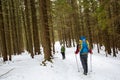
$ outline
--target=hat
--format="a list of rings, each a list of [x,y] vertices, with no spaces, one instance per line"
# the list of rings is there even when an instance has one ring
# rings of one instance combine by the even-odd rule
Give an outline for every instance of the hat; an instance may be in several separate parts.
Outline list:
[[[86,39],[86,37],[85,36],[81,36],[80,39],[81,40]]]

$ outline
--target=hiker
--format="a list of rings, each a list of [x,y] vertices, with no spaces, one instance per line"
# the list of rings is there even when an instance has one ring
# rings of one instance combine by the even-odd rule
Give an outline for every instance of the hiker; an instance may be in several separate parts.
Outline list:
[[[81,36],[79,41],[79,45],[78,43],[77,48],[75,54],[81,53],[80,54],[80,58],[84,72],[84,75],[87,75],[88,71],[88,62],[87,64],[88,53],[90,49],[89,48],[89,42],[87,41],[85,36]]]
[[[62,45],[61,49],[62,59],[65,59],[65,47]]]

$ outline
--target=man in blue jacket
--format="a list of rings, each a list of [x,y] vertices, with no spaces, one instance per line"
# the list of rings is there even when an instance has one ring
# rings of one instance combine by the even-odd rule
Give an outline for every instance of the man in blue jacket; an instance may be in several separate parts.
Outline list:
[[[89,49],[89,42],[87,41],[85,36],[81,36],[79,41],[79,45],[80,57],[82,65],[84,71],[84,75],[87,75],[88,71],[88,65],[87,61]],[[76,55],[78,53],[77,49],[76,51]]]

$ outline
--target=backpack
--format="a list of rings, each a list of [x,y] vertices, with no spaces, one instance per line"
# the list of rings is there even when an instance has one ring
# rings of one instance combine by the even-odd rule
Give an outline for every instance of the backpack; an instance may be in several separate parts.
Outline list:
[[[85,40],[87,39],[82,39],[84,40],[80,40],[80,44],[81,48],[80,51],[81,54],[86,53],[90,52],[89,51],[88,45],[89,47],[88,41]]]

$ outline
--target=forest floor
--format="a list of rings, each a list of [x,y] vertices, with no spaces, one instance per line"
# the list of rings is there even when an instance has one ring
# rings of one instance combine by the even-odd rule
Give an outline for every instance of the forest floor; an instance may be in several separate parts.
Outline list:
[[[9,61],[5,63],[3,63],[1,57],[0,60],[0,80],[120,80],[120,51],[117,56],[119,57],[113,57],[108,55],[108,57],[105,56],[104,48],[103,46],[103,50],[100,51],[100,54],[97,53],[97,51],[96,46],[94,46],[92,58],[92,72],[91,70],[91,66],[90,61],[91,63],[90,54],[88,56],[88,69],[89,69],[87,77],[86,75],[83,75],[83,71],[80,60],[79,55],[79,54],[76,55],[77,57],[78,64],[80,72],[78,72],[78,70],[76,62],[76,58],[74,53],[75,51],[75,47],[70,48],[66,48],[66,59],[64,60],[62,60],[62,57],[60,53],[60,47],[59,43],[56,43],[55,47],[57,52],[54,56],[53,63],[47,62],[46,61],[47,66],[40,65],[43,60],[43,55],[36,55],[34,59],[33,60],[27,52],[22,53],[22,55],[20,55],[12,56],[13,60],[11,62]]]

